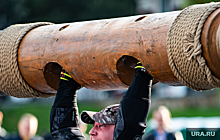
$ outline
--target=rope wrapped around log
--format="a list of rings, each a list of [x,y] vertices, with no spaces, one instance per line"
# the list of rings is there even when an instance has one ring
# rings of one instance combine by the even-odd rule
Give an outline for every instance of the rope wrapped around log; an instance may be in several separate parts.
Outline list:
[[[19,70],[17,59],[19,46],[22,39],[29,31],[40,26],[49,25],[53,23],[40,22],[39,23],[23,24],[12,25],[0,32],[0,90],[1,90],[11,96],[14,96],[20,98],[29,98],[42,97],[46,97],[55,96],[52,94],[48,94],[37,91],[28,85],[23,78]]]
[[[21,74],[25,73],[24,69],[29,66],[33,62],[32,60],[19,69],[19,57],[23,55],[18,54],[18,49],[20,45],[19,54],[23,43],[26,41],[25,51],[28,52],[29,48],[28,47],[34,44],[34,47],[39,46],[38,41],[44,40],[40,47],[43,48],[47,46],[50,40],[45,40],[45,35],[50,39],[55,41],[54,46],[60,49],[57,44],[61,43],[70,46],[76,46],[83,43],[89,46],[88,48],[95,45],[105,46],[105,43],[99,43],[101,39],[103,41],[112,36],[114,36],[106,42],[110,45],[111,55],[107,55],[106,59],[111,66],[107,67],[114,73],[114,79],[111,84],[110,84],[105,87],[124,86],[123,84],[118,78],[116,74],[117,72],[113,66],[118,58],[124,55],[129,55],[135,58],[142,59],[147,59],[146,56],[160,62],[156,65],[145,60],[145,65],[149,72],[151,72],[153,76],[159,78],[158,81],[162,80],[171,85],[185,85],[196,90],[208,90],[214,88],[220,87],[220,82],[218,78],[213,75],[210,69],[207,65],[205,59],[202,55],[201,35],[204,24],[209,16],[215,10],[220,7],[220,3],[209,3],[211,4],[195,5],[186,8],[182,11],[171,12],[169,16],[169,21],[164,20],[164,15],[148,15],[137,22],[136,17],[120,18],[122,19],[104,21],[104,23],[109,23],[103,25],[103,21],[97,22],[72,23],[64,26],[62,24],[58,25],[50,25],[53,23],[40,23],[13,25],[0,32],[0,84],[0,90],[12,96],[25,98],[44,97],[50,97],[56,95],[46,91],[41,94],[40,89],[34,89],[30,82],[32,77],[25,81],[26,77]],[[99,84],[97,84],[91,79],[87,78],[88,82],[80,81],[88,86],[94,86],[98,87],[102,81],[102,77],[107,85],[110,78],[104,79],[100,73],[99,76]],[[45,59],[45,62],[40,61],[35,63],[45,64],[37,68],[36,74],[44,71],[44,67],[47,62],[51,62],[63,63],[63,65],[68,65],[60,61],[55,57],[56,60]],[[129,50],[128,52],[120,52],[120,47],[126,47],[140,47],[139,50],[143,50],[142,52],[138,51]],[[86,27],[90,30],[92,25],[96,25],[96,23],[100,30],[99,31],[95,30],[96,35],[93,35],[93,31],[89,32],[79,29]],[[63,38],[63,36],[67,37],[67,41],[56,38],[57,37]],[[44,35],[36,33],[39,31],[44,33],[46,29],[47,31]],[[116,56],[117,59],[111,59],[107,56]],[[108,31],[113,31],[108,34],[101,34]],[[68,54],[72,57],[76,53],[75,51],[72,56],[72,52]],[[77,34],[81,37],[80,44]],[[121,29],[119,34],[115,29]],[[95,61],[96,57],[92,56],[92,60]],[[58,34],[51,35],[51,31]],[[128,36],[131,41],[126,42]],[[70,32],[75,34],[69,37]],[[49,57],[55,54],[48,53]],[[38,26],[49,25],[46,27],[40,27]],[[22,58],[22,62],[26,62],[26,60]],[[43,82],[49,86],[51,86],[43,80]],[[154,23],[158,23],[158,25],[153,26]],[[36,38],[41,39],[34,42]],[[72,41],[71,39],[75,39],[76,43]],[[65,56],[62,51],[60,55]],[[42,52],[36,52],[36,54],[40,54]],[[105,36],[102,38],[98,38],[103,35]],[[40,80],[44,77],[41,75]],[[156,37],[159,33],[160,37]],[[31,51],[35,51],[32,47]],[[159,68],[159,72],[155,70]],[[27,42],[29,38],[31,41]],[[166,79],[171,78],[170,81]]]
[[[194,5],[186,8],[178,15],[171,25],[168,33],[167,40],[167,50],[169,62],[171,69],[176,77],[185,85],[197,91],[204,90],[209,90],[215,88],[220,88],[220,79],[214,76],[207,65],[205,60],[202,54],[201,35],[202,29],[206,20],[211,13],[220,7],[220,3],[210,3],[208,4]]]

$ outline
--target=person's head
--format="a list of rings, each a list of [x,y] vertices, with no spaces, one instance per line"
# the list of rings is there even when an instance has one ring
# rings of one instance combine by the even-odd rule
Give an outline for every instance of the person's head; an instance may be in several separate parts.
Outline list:
[[[163,123],[162,114],[157,110],[156,109],[153,113],[153,117],[157,122],[158,127],[163,127]]]
[[[23,114],[20,118],[19,122],[18,123],[18,128],[19,134],[21,138],[29,138],[29,139],[34,137],[37,131],[38,125],[38,120],[34,115],[27,113],[25,114]]]
[[[93,126],[89,133],[91,137],[91,140],[113,140],[113,134],[117,117],[117,115],[119,104],[114,104],[116,105],[112,105],[108,106],[99,112],[83,111],[81,114],[81,120],[85,123],[94,125]]]
[[[171,118],[171,114],[167,107],[163,106],[159,106],[158,109],[153,112],[153,118],[157,121],[158,127],[158,128],[169,129],[169,125]]]

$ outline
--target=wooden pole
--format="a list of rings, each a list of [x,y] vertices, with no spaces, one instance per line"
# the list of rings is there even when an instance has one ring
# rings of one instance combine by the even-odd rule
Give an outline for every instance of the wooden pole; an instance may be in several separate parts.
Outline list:
[[[207,18],[207,19],[204,25],[203,30],[201,36],[201,43],[203,47],[203,55],[205,58],[208,66],[216,77],[220,78],[220,46],[219,42],[220,38],[220,25],[219,27],[220,19],[220,8],[216,10]]]
[[[18,62],[21,73],[27,83],[36,90],[46,93],[55,93],[59,82],[59,73],[62,67],[67,70],[74,79],[83,86],[95,90],[104,90],[123,89],[128,87],[132,80],[134,75],[134,67],[137,61],[141,61],[144,66],[153,76],[155,78],[154,83],[159,81],[165,84],[179,86],[183,85],[173,74],[169,66],[166,47],[167,34],[170,26],[175,18],[182,11],[171,12],[136,16],[120,18],[102,20],[81,22],[58,24],[43,26],[33,29],[25,36],[21,42],[18,53]],[[218,9],[210,15],[210,19],[206,22],[202,36],[202,44],[209,45],[202,50],[209,66],[217,64],[218,70],[211,66],[210,68],[215,75],[220,77],[219,64],[220,53],[218,44],[216,49],[215,41],[211,43],[216,50],[214,53],[218,53],[218,62],[208,61],[213,60],[206,55],[212,56],[213,51],[208,50],[211,41],[213,41],[213,34],[216,35],[216,30],[219,26],[220,14],[220,10]],[[211,19],[213,22],[214,26],[208,23]],[[214,28],[214,32],[210,32],[212,28]],[[216,22],[213,21],[216,17]]]

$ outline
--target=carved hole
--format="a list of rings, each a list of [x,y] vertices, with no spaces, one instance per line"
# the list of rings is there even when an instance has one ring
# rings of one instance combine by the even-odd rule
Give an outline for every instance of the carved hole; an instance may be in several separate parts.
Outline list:
[[[124,55],[117,61],[116,66],[117,70],[117,74],[119,77],[119,78],[124,84],[129,85],[130,85],[134,77],[135,73],[135,69],[134,69],[136,65],[136,64],[140,61],[135,58],[131,56],[125,55]],[[153,85],[157,83],[158,82],[155,78],[153,81]]]
[[[58,87],[60,79],[60,73],[62,68],[58,63],[54,62],[50,62],[45,66],[44,71],[44,77],[48,85],[52,88],[56,90],[58,89]]]
[[[58,30],[61,31],[69,26],[70,25],[66,25],[62,27]]]
[[[139,18],[134,21],[137,22],[145,18],[146,17],[148,16],[143,16]]]
[[[135,70],[134,69],[138,61],[137,59],[131,56],[125,55],[123,55],[117,62],[116,66],[117,70],[117,74],[118,74],[120,80],[127,85],[130,85],[133,79],[135,74]]]

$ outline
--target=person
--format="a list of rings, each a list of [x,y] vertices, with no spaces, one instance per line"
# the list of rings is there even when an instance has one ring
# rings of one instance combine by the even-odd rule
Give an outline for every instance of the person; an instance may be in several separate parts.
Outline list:
[[[3,119],[4,116],[2,112],[0,110],[0,140],[6,140],[9,136],[8,132],[2,127],[2,123]]]
[[[81,120],[88,124],[92,124],[93,128],[89,132],[91,140],[142,140],[142,136],[146,127],[146,121],[150,107],[150,103],[151,89],[153,77],[147,72],[140,62],[138,62],[135,68],[135,75],[133,80],[125,95],[123,97],[119,105],[111,105],[105,108],[99,112],[83,111],[81,114]],[[54,140],[85,140],[85,138],[79,129],[78,118],[78,110],[75,91],[81,87],[64,69],[62,69],[57,94],[53,105],[51,109],[50,120],[50,128],[51,134]]]
[[[158,109],[153,112],[153,119],[156,120],[157,124],[157,128],[151,132],[147,134],[145,138],[143,139],[146,140],[176,140],[176,139],[175,135],[171,132],[170,124],[171,118],[171,114],[167,107],[163,106],[159,106]]]
[[[27,113],[23,114],[20,118],[20,119],[18,123],[18,131],[19,133],[15,135],[13,135],[8,139],[11,140],[43,140],[43,138],[39,136],[36,136],[36,134],[38,126],[38,119],[33,115],[29,113]]]
[[[0,110],[0,140],[4,140],[3,136],[4,137],[2,130],[2,126],[1,128],[3,118],[3,114]]]

